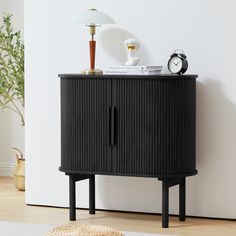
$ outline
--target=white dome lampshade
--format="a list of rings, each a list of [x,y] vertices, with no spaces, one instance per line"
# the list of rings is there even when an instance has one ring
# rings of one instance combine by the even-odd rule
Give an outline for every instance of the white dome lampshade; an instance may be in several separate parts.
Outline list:
[[[88,26],[99,26],[103,24],[115,24],[114,20],[108,15],[105,13],[96,9],[92,8],[93,9],[89,9],[85,12],[80,15],[78,19],[78,23],[85,24]]]

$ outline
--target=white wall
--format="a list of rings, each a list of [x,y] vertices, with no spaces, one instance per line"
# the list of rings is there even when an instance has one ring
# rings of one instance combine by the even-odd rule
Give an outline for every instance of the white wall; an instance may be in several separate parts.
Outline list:
[[[24,153],[24,129],[21,125],[21,122],[18,116],[14,113],[8,110],[3,110],[5,111],[0,110],[0,176],[10,176],[12,175],[15,162],[15,157],[11,150],[13,146],[21,149]],[[20,30],[23,36],[24,30],[24,18],[23,14],[24,14],[23,0],[0,0],[0,22],[2,25],[3,17],[4,13],[9,13],[13,15],[12,20],[13,26],[16,31]]]
[[[56,74],[63,73],[76,73],[88,65],[88,33],[85,27],[76,23],[76,18],[80,13],[88,8],[95,7],[111,15],[118,22],[116,26],[103,27],[98,29],[97,66],[103,68],[108,65],[117,65],[122,63],[125,59],[123,40],[130,36],[136,37],[141,42],[141,49],[142,63],[165,65],[174,49],[181,48],[185,50],[190,64],[189,73],[199,74],[197,94],[197,167],[199,171],[199,175],[187,179],[187,213],[191,215],[213,217],[236,218],[236,190],[235,186],[236,172],[236,145],[235,141],[236,125],[236,81],[234,73],[235,64],[236,40],[235,26],[236,18],[235,12],[236,4],[234,0],[223,1],[207,0],[151,0],[147,1],[127,0],[111,1],[107,0],[95,1],[60,0],[42,1],[25,0],[26,79],[26,152],[27,160],[26,203],[33,204],[59,206],[68,206],[68,178],[57,170],[60,163],[60,110],[59,79]],[[105,177],[99,176],[97,180],[97,208],[150,212],[161,212],[161,183],[154,179],[150,179],[119,177]],[[78,191],[77,204],[81,207],[88,207],[88,187],[86,181],[78,184]],[[177,189],[173,188],[171,192],[170,213],[178,213],[178,198]]]

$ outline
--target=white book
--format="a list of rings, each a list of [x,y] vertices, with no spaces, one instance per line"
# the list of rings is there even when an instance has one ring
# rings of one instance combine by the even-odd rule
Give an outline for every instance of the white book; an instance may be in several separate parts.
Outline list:
[[[143,71],[139,70],[125,71],[117,71],[105,70],[104,69],[103,74],[112,75],[156,75],[161,74],[161,70],[151,71]]]
[[[108,70],[123,71],[123,70],[125,71],[136,70],[147,71],[151,71],[162,70],[163,66],[151,65],[148,65],[144,66],[112,66],[105,69]]]

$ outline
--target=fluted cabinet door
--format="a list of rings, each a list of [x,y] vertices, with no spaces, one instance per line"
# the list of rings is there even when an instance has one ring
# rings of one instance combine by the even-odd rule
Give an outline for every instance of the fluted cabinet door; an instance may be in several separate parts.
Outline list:
[[[110,173],[112,170],[112,161],[111,148],[109,145],[109,108],[111,105],[111,80],[79,78],[61,78],[61,138],[61,154],[62,158],[61,169],[71,173],[75,172],[86,173]]]
[[[195,171],[195,79],[182,79],[177,77],[172,79],[158,79],[154,78],[140,79],[131,77],[128,79],[114,79],[112,82],[112,101],[113,105],[116,109],[116,144],[113,148],[113,172],[127,175],[148,176],[152,177],[171,176],[191,173]]]

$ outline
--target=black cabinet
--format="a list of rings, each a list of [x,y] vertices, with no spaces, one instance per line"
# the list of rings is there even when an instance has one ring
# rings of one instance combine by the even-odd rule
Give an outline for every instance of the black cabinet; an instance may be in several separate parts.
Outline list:
[[[70,176],[70,206],[71,220],[75,220],[75,182],[86,178],[90,178],[90,213],[95,213],[95,180],[94,176],[98,174],[107,175],[150,177],[157,178],[163,182],[163,227],[168,227],[168,196],[170,187],[179,184],[180,188],[180,219],[185,220],[185,177],[197,174],[195,152],[195,137],[196,81],[197,76],[191,75],[178,76],[170,75],[146,76],[133,76],[105,75],[95,76],[70,74],[59,75],[61,79],[61,165],[60,170]]]

